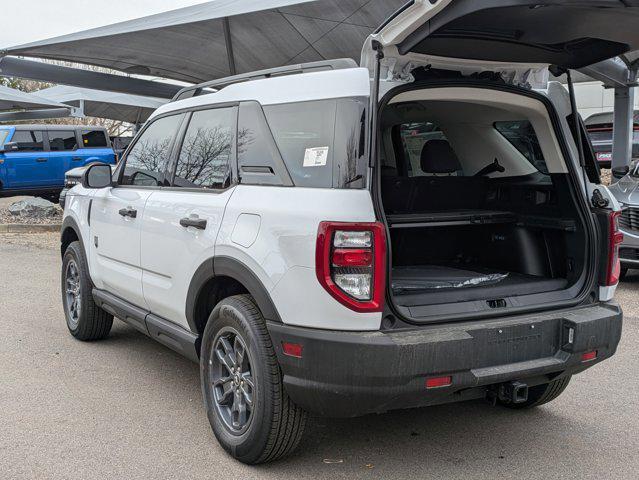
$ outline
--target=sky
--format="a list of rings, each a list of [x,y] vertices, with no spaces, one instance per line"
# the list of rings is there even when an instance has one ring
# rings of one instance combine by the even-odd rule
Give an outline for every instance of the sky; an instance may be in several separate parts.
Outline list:
[[[206,2],[206,0],[19,0],[15,1],[1,0],[12,5],[8,8],[4,8],[2,12],[2,25],[0,29],[0,49],[13,46],[119,22]]]

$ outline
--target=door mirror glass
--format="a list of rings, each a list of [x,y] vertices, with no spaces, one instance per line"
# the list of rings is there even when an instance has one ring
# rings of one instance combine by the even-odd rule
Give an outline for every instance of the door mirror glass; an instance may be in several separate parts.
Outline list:
[[[112,185],[112,176],[111,165],[98,163],[91,166],[84,172],[82,179],[82,185],[86,188],[104,188]]]
[[[3,153],[14,152],[19,151],[19,146],[17,142],[6,142],[2,147],[2,148],[1,152]]]

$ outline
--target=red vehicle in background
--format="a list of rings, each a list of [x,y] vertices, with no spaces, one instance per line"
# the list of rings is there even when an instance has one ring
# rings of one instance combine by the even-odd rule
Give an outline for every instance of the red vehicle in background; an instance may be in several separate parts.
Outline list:
[[[605,112],[591,115],[585,120],[586,128],[589,134],[598,162],[602,168],[611,168],[612,158],[613,134],[613,122],[614,116],[613,112]],[[633,144],[632,155],[633,159],[639,158],[639,111],[634,112]]]

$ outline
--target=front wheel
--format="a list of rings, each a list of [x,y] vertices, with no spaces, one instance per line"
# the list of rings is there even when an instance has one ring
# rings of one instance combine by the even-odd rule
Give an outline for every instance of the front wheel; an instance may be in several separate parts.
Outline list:
[[[200,364],[203,395],[209,421],[216,437],[224,449],[235,458],[244,463],[253,464],[269,462],[287,455],[296,448],[302,436],[307,414],[289,399],[283,387],[281,374],[273,346],[261,313],[249,295],[237,295],[221,301],[210,315],[202,340]]]
[[[95,304],[92,293],[93,286],[89,275],[87,262],[80,243],[76,240],[68,246],[63,257],[61,281],[61,289],[63,305],[68,329],[75,338],[85,341],[102,339],[108,335],[111,329],[114,317]]]

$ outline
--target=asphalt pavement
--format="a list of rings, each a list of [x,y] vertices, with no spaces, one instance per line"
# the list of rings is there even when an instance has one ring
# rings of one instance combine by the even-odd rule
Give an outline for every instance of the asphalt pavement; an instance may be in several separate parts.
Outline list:
[[[535,410],[521,412],[492,407],[480,401],[341,420],[312,419],[296,455],[273,464],[249,468],[233,460],[218,446],[208,424],[202,404],[198,367],[117,320],[108,340],[82,344],[67,333],[61,306],[59,288],[60,258],[55,234],[22,236],[0,234],[0,479],[8,479],[267,479],[380,478],[511,479],[636,479],[639,475],[639,325],[639,271],[618,288],[618,298],[625,310],[624,336],[616,356],[575,377],[564,394],[555,401]]]

